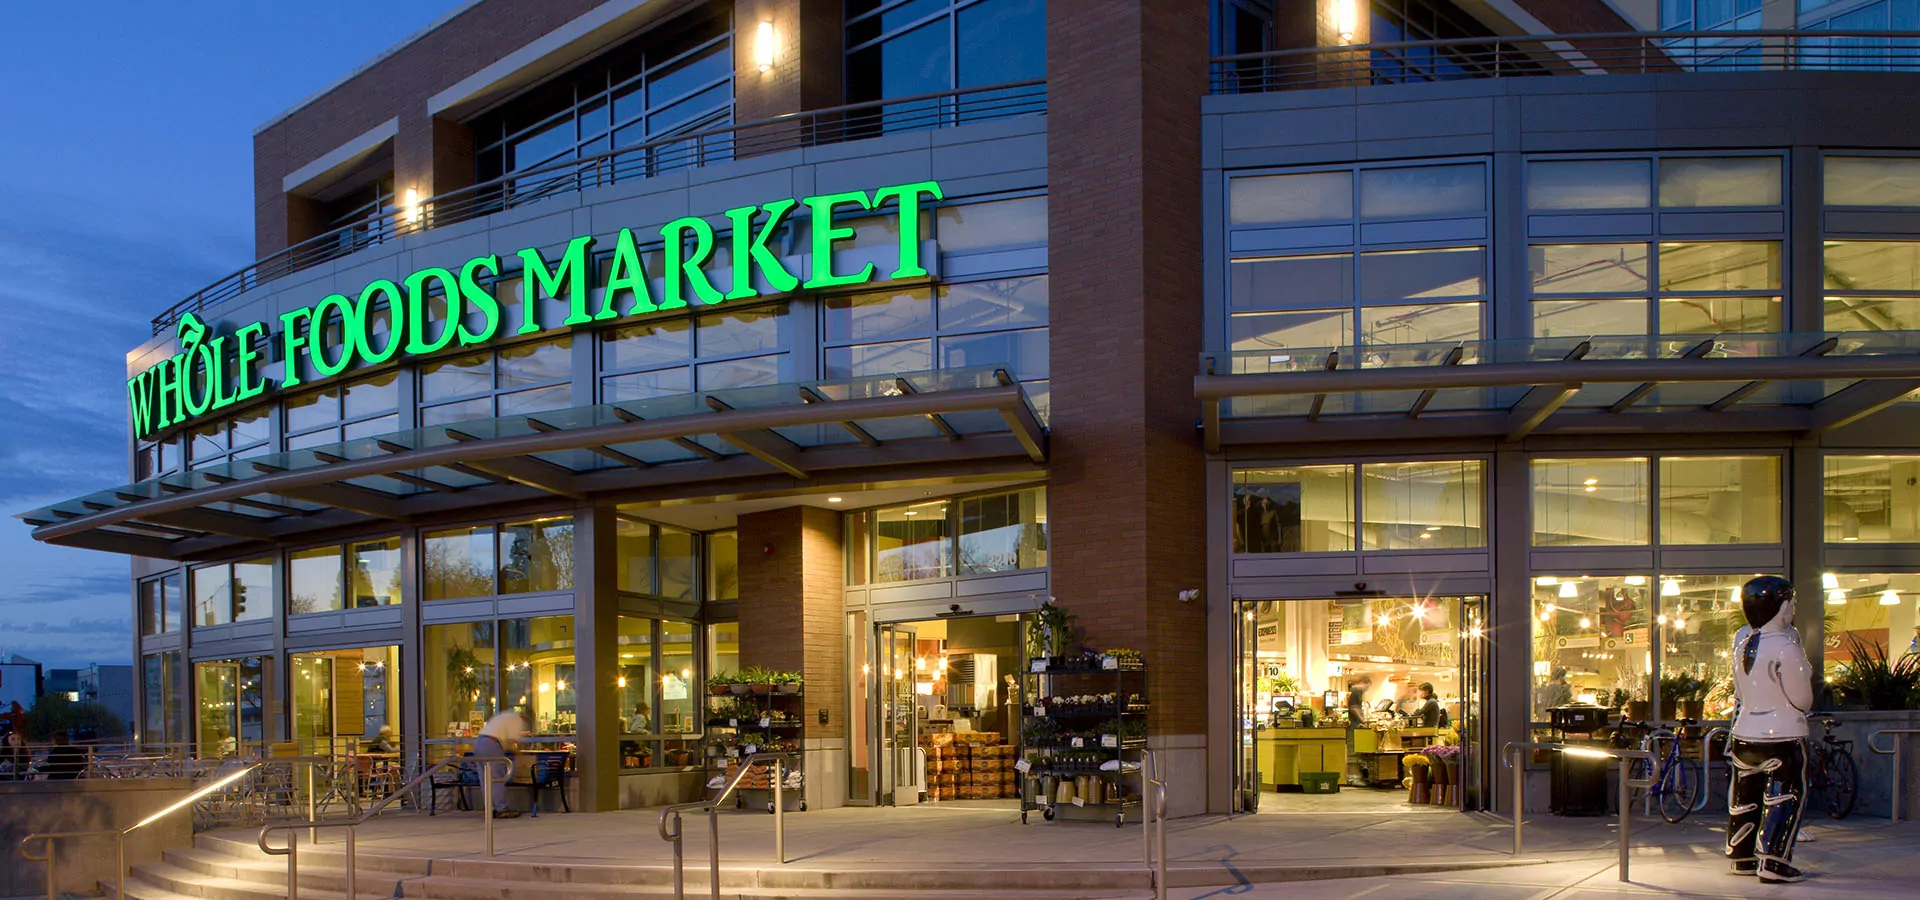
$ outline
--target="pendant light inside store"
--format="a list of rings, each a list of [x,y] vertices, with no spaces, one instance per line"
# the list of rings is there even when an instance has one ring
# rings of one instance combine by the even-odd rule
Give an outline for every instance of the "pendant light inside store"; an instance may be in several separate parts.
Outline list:
[[[1880,605],[1887,606],[1895,606],[1899,604],[1900,600],[1898,592],[1890,588],[1880,595]]]

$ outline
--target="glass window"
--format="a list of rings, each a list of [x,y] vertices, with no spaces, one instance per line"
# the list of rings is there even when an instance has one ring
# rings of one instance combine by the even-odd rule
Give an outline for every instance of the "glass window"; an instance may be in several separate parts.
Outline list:
[[[1484,165],[1474,164],[1365,169],[1360,172],[1360,213],[1362,218],[1428,218],[1482,214],[1486,208]]]
[[[1350,220],[1354,216],[1353,177],[1351,172],[1339,171],[1233,178],[1229,180],[1230,221],[1233,226],[1286,224]]]
[[[1705,682],[1710,686],[1703,696],[1684,701],[1663,694],[1661,718],[1672,718],[1680,715],[1717,720],[1731,718],[1734,706],[1731,686],[1733,637],[1746,623],[1740,600],[1741,588],[1754,575],[1665,575],[1660,576],[1659,613],[1655,621],[1662,639],[1659,673],[1662,684],[1682,674]],[[1690,709],[1690,703],[1702,704],[1699,710]]]
[[[493,594],[495,559],[494,529],[490,526],[473,526],[429,533],[423,534],[423,598],[429,600],[489,596]]]
[[[706,315],[697,318],[697,352],[701,358],[721,357],[787,349],[790,345],[785,306]]]
[[[338,545],[290,552],[288,556],[288,571],[289,615],[297,615],[341,609],[341,595],[342,569],[341,552]]]
[[[1048,322],[1049,302],[1047,275],[941,285],[937,298],[939,326],[942,331],[974,330],[1044,325]]]
[[[952,534],[948,517],[948,500],[933,500],[912,505],[875,511],[875,583],[885,583],[952,576]]]
[[[1019,381],[1030,382],[1049,378],[1048,358],[1049,348],[1047,329],[975,334],[944,337],[939,340],[941,368],[952,368],[992,366],[1004,367]]]
[[[1532,721],[1549,722],[1549,709],[1580,702],[1611,707],[1619,691],[1634,701],[1650,700],[1652,599],[1648,576],[1600,577],[1546,575],[1534,578],[1532,590]]]
[[[927,371],[933,369],[933,346],[930,340],[922,339],[823,349],[823,376],[833,379]]]
[[[500,530],[500,557],[499,585],[501,594],[512,594],[571,590],[573,586],[574,552],[573,521],[570,517],[550,517],[525,522],[504,524]]]
[[[650,595],[655,593],[653,531],[654,525],[622,518],[617,520],[616,529],[617,583],[621,591]]]
[[[1620,244],[1536,244],[1527,248],[1532,291],[1537,294],[1646,293],[1649,289],[1649,247],[1644,243]]]
[[[602,380],[602,401],[609,403],[644,400],[658,397],[687,393],[692,390],[690,368],[680,367],[610,377]]]
[[[267,407],[259,407],[251,411],[238,414],[229,423],[231,448],[238,450],[264,443],[270,436],[270,430]]]
[[[233,567],[233,621],[244,621],[271,617],[273,613],[272,577],[273,573],[273,563],[271,559],[262,558],[235,563]]]
[[[266,709],[278,708],[272,677],[272,660],[260,657],[239,658],[195,663],[195,702],[198,714],[197,733],[198,755],[204,758],[250,757],[262,751]]]
[[[1280,553],[1352,551],[1354,547],[1354,471],[1351,465],[1323,465],[1234,470],[1234,553]]]
[[[1920,640],[1920,620],[1914,615],[1914,604],[1920,596],[1920,573],[1825,573],[1822,580],[1825,587],[1824,621],[1826,645],[1824,649],[1825,681],[1840,691],[1840,701],[1854,704],[1860,698],[1847,694],[1845,668],[1858,658],[1897,660]]]
[[[422,369],[420,398],[423,403],[487,393],[492,386],[491,357],[486,352],[427,363]]]
[[[141,635],[152,635],[173,631],[179,629],[179,575],[170,575],[140,582],[138,588]]]
[[[866,341],[921,336],[931,332],[933,327],[932,289],[921,287],[888,292],[828,297],[823,304],[823,326],[825,339],[829,341]]]
[[[666,526],[657,526],[658,542],[659,594],[666,599],[693,601],[697,572],[696,537],[694,533]]]
[[[1639,209],[1650,206],[1650,181],[1648,161],[1641,159],[1611,160],[1535,161],[1527,164],[1527,194],[1529,210]]]
[[[1363,252],[1360,262],[1360,298],[1362,302],[1480,296],[1486,294],[1486,253],[1480,246],[1431,250]]]
[[[187,721],[188,706],[181,651],[171,650],[144,656],[142,660],[142,714],[139,726],[139,737],[144,745],[186,744],[192,740]]]
[[[286,429],[290,432],[300,432],[339,421],[339,387],[332,387],[321,390],[297,395],[287,399],[284,404]]]
[[[1663,456],[1660,460],[1660,543],[1674,545],[1747,544],[1775,544],[1781,541],[1782,520],[1780,458],[1776,456]]]
[[[1828,206],[1907,207],[1920,206],[1920,157],[1843,157],[1829,156],[1824,159],[1824,203]]]
[[[497,710],[495,627],[491,621],[425,626],[425,727],[429,737],[472,736]]]
[[[1278,309],[1338,306],[1349,304],[1353,297],[1353,258],[1350,253],[1306,256],[1234,260],[1230,267],[1230,294],[1232,306],[1237,309]]]
[[[348,566],[351,608],[358,608],[399,604],[402,594],[401,543],[398,537],[355,542],[348,545]]]
[[[1485,547],[1483,461],[1475,460],[1366,463],[1361,466],[1362,496],[1362,550],[1411,550],[1477,548]]]
[[[1777,157],[1732,157],[1728,158],[1668,158],[1660,160],[1660,206],[1665,207],[1706,207],[1777,206],[1782,203],[1781,160]]]
[[[1665,292],[1778,290],[1781,282],[1780,243],[1772,241],[1746,242],[1661,242],[1659,250],[1660,289]]]
[[[1534,546],[1631,546],[1649,544],[1650,516],[1649,459],[1641,458],[1541,459],[1532,460],[1532,542]]]
[[[232,621],[231,594],[231,567],[226,565],[193,568],[189,573],[189,589],[193,597],[194,607],[194,623],[196,627],[226,624]]]
[[[1278,350],[1351,346],[1354,338],[1354,313],[1348,308],[1275,313],[1245,313],[1233,315],[1230,321],[1232,348],[1236,351]],[[1248,360],[1236,359],[1236,367],[1248,364]]]
[[[967,253],[1018,247],[1045,246],[1048,238],[1048,207],[1045,195],[989,202],[940,207],[936,212],[937,241],[943,253]]]
[[[499,350],[496,379],[498,389],[509,390],[569,380],[571,375],[571,337],[563,337],[553,340],[518,345]]]
[[[697,367],[696,376],[697,386],[700,391],[709,391],[776,384],[787,378],[784,368],[788,359],[784,354],[730,360],[703,364]]]
[[[1920,292],[1920,242],[1892,241],[1826,241],[1824,247],[1824,284],[1827,289],[1838,291],[1867,291]]]
[[[1920,542],[1920,486],[1920,456],[1854,456],[1826,455],[1824,461],[1825,541],[1830,542],[1903,543]]]
[[[1479,340],[1484,304],[1477,303],[1423,304],[1360,308],[1360,341],[1364,344],[1392,344],[1447,343]]]
[[[704,685],[696,663],[698,626],[689,623],[663,620],[659,623],[660,641],[660,676],[659,729],[662,733],[685,735],[699,731],[702,725],[697,718],[697,698],[704,693]]]
[[[1599,299],[1595,300],[1537,300],[1532,303],[1534,337],[1585,337],[1597,335],[1638,335],[1648,333],[1648,301],[1640,299]]]
[[[868,512],[848,513],[843,520],[843,534],[846,545],[846,583],[850,585],[863,585],[868,583],[868,564],[871,558],[871,535]]]
[[[617,636],[619,663],[619,674],[616,679],[623,734],[647,735],[660,733],[660,721],[651,695],[654,681],[654,632],[655,620],[622,615],[617,617]],[[636,745],[635,756],[642,751]],[[629,768],[646,767],[641,764]],[[652,755],[649,747],[646,755]]]
[[[1920,331],[1920,297],[1829,297],[1824,302],[1824,329],[1833,332],[1858,331]]]
[[[1025,569],[1044,568],[1047,564],[1046,502],[1044,487],[1010,493],[960,499],[959,504],[959,569],[961,575],[987,574]]]
[[[1780,297],[1664,297],[1659,302],[1659,334],[1679,334],[1767,333],[1780,331],[1783,323]]]
[[[606,371],[621,371],[688,364],[692,356],[692,324],[690,319],[680,317],[607,331],[602,336],[602,365]]]
[[[354,420],[393,412],[399,405],[397,370],[389,372],[349,384],[345,386],[343,398],[344,418]]]
[[[572,385],[562,384],[549,387],[500,394],[497,399],[497,415],[504,416],[526,415],[549,410],[569,408],[572,404]]]
[[[501,657],[503,666],[502,696],[525,716],[533,735],[570,735],[575,733],[576,689],[573,623],[573,616],[549,616],[500,621]]]
[[[420,422],[422,426],[448,425],[462,422],[484,420],[493,418],[493,404],[490,398],[479,398],[423,408],[420,412]]]
[[[706,599],[712,601],[739,600],[738,532],[730,530],[711,533],[707,538],[709,574]]]

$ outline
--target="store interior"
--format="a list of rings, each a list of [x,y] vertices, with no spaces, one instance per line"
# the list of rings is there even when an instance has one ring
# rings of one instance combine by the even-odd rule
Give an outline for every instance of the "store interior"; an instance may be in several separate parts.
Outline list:
[[[880,682],[889,686],[883,697],[883,746],[897,754],[895,805],[909,805],[916,794],[922,803],[951,807],[1017,810],[1019,801],[1014,765],[1020,717],[1017,677],[1022,668],[1019,615],[1003,615],[925,620],[882,627]]]
[[[1449,751],[1431,748],[1457,745],[1463,711],[1458,635],[1461,601],[1456,598],[1370,598],[1240,603],[1242,807],[1259,812],[1370,812],[1416,808],[1453,809],[1447,793],[1420,792],[1427,798],[1419,803],[1409,782],[1421,760],[1433,755],[1435,777]]]

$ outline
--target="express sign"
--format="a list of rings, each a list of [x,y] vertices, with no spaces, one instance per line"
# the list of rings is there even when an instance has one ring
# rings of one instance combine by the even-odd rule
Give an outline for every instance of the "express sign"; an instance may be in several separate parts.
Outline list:
[[[134,434],[140,439],[276,390],[301,385],[302,360],[313,374],[327,379],[354,368],[491,342],[504,324],[503,302],[487,285],[503,272],[499,255],[469,258],[457,271],[436,267],[420,269],[399,282],[383,279],[366,284],[355,297],[337,293],[279,316],[277,324],[258,321],[216,337],[190,312],[179,323],[180,352],[134,375],[127,383]],[[927,275],[920,258],[920,203],[944,198],[938,183],[927,182],[777,201],[725,211],[731,226],[731,288],[723,293],[712,284],[707,268],[717,245],[713,227],[701,217],[679,217],[656,230],[665,245],[660,273],[647,272],[631,228],[618,231],[605,281],[597,284],[592,258],[595,237],[574,237],[555,263],[533,247],[517,251],[522,264],[517,336],[541,332],[538,301],[545,296],[564,300],[570,312],[559,326],[574,327],[689,306],[690,299],[707,306],[791,291],[868,283],[876,276],[872,262],[853,272],[836,275],[831,264],[834,245],[855,235],[853,227],[833,225],[835,210],[878,210],[890,203],[898,216],[899,264],[889,277],[897,280]],[[810,218],[807,277],[804,283],[766,245],[800,206]],[[278,341],[285,370],[276,384],[263,376],[262,337]],[[431,303],[444,299],[446,314],[429,316]],[[597,308],[589,308],[593,288],[605,290]],[[656,273],[662,284],[657,298],[650,285]]]

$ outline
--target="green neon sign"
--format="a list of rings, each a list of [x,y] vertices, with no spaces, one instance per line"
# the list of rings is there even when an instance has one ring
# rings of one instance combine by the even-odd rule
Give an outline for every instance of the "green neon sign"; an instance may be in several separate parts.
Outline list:
[[[311,305],[281,314],[274,322],[255,322],[217,337],[195,314],[183,315],[176,330],[181,350],[126,381],[134,433],[140,440],[271,392],[301,385],[302,361],[318,378],[331,378],[361,367],[489,343],[501,335],[510,303],[521,311],[513,336],[598,324],[625,317],[815,289],[869,283],[880,274],[871,262],[855,272],[835,273],[831,260],[835,245],[853,237],[854,229],[832,223],[836,211],[879,211],[890,202],[899,219],[899,262],[889,279],[922,278],[920,215],[922,198],[944,199],[938,183],[930,181],[778,201],[724,211],[732,231],[721,237],[704,218],[683,216],[654,230],[665,244],[659,272],[648,272],[632,229],[623,228],[615,235],[611,263],[602,282],[592,262],[596,237],[576,237],[552,260],[535,248],[520,249],[521,287],[516,297],[496,297],[483,282],[503,273],[499,255],[470,258],[457,269],[426,267],[397,282],[379,278],[353,294],[334,293]],[[810,238],[802,253],[807,265],[805,282],[768,248],[768,240],[796,216],[808,219]],[[730,241],[731,288],[723,293],[710,279],[708,266],[722,240]],[[539,299],[563,299],[569,315],[553,326],[540,323]],[[276,383],[263,374],[267,346],[277,346],[285,370]],[[428,313],[436,302],[447,307],[436,331]],[[605,291],[597,308],[588,308],[595,288]],[[652,278],[661,278],[660,297],[653,296]]]

